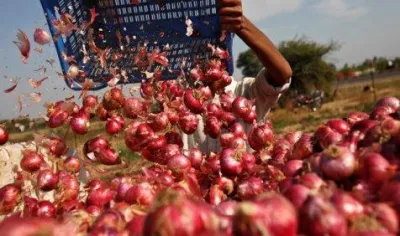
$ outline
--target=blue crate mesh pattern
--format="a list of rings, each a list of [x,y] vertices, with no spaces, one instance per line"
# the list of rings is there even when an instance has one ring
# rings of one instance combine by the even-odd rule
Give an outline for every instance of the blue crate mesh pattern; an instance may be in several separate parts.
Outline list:
[[[207,47],[208,43],[227,49],[231,55],[233,35],[228,34],[225,40],[220,42],[221,34],[217,12],[216,0],[137,0],[138,5],[132,4],[130,0],[100,0],[96,1],[78,0],[41,0],[50,29],[53,36],[57,35],[57,31],[53,26],[52,20],[59,18],[59,14],[67,13],[72,16],[74,24],[81,28],[90,18],[89,8],[95,8],[98,15],[95,22],[92,26],[94,42],[99,48],[110,49],[107,59],[107,67],[102,68],[96,54],[89,53],[90,60],[84,64],[83,46],[88,50],[88,31],[74,31],[68,36],[61,35],[55,42],[56,47],[63,73],[67,74],[70,65],[63,58],[61,54],[65,53],[69,56],[74,56],[79,68],[86,73],[87,78],[94,80],[94,86],[90,89],[95,90],[107,87],[107,81],[110,77],[110,68],[116,68],[127,71],[128,83],[136,83],[142,81],[145,77],[143,70],[133,63],[140,47],[146,46],[149,52],[158,49],[166,52],[169,63],[168,68],[164,68],[163,73],[165,79],[175,79],[181,72],[182,61],[186,62],[185,70],[194,66],[195,61],[211,58],[211,51]],[[79,78],[70,78],[65,81],[71,89],[80,90],[84,81]],[[185,21],[188,17],[193,23],[194,32],[190,37],[186,35],[187,27]],[[233,73],[233,62],[230,58],[225,63],[227,71],[231,74]],[[119,60],[112,60],[114,55],[123,55]],[[153,65],[153,71],[157,65]],[[121,35],[118,39],[117,34]]]

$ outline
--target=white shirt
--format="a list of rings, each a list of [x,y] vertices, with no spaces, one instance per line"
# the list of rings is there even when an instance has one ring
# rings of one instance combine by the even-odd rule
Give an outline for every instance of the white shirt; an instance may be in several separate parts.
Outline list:
[[[263,68],[255,78],[246,77],[240,81],[232,80],[232,83],[224,91],[232,91],[237,96],[241,96],[250,99],[255,99],[257,118],[258,121],[265,121],[268,114],[272,107],[275,106],[281,95],[285,91],[289,88],[291,81],[281,87],[274,87],[268,83],[267,73]],[[219,151],[219,139],[213,139],[204,133],[204,122],[202,117],[198,114],[199,122],[197,130],[194,134],[190,135],[182,133],[182,137],[184,145],[184,150],[189,150],[190,148],[197,147],[204,153],[217,152]],[[251,125],[241,122],[240,122],[244,127],[247,133],[251,130]],[[219,104],[219,98],[216,96],[213,102]]]

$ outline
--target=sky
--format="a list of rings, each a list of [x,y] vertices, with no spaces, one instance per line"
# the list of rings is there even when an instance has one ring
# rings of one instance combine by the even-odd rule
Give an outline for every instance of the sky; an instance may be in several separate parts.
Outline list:
[[[329,61],[340,67],[345,63],[353,64],[361,62],[366,58],[370,58],[374,56],[382,56],[391,57],[400,56],[400,4],[398,0],[243,0],[244,14],[251,20],[276,44],[282,41],[304,36],[312,40],[323,43],[336,39],[342,46],[340,50],[327,57]],[[1,31],[0,42],[0,120],[15,117],[19,115],[16,107],[18,95],[35,92],[41,92],[43,101],[53,101],[60,100],[73,94],[78,95],[78,93],[67,89],[63,80],[54,73],[61,70],[57,62],[53,68],[47,65],[49,79],[42,88],[33,91],[26,82],[28,78],[38,79],[44,76],[32,70],[38,69],[49,58],[57,59],[54,45],[44,46],[44,53],[40,54],[32,51],[28,64],[22,64],[17,47],[11,42],[16,39],[17,29],[23,29],[31,39],[36,26],[45,28],[45,19],[39,0],[0,0],[0,27]],[[16,90],[9,94],[4,94],[3,90],[11,86],[9,79],[3,78],[3,75],[22,78]],[[38,112],[45,112],[43,105],[33,105],[28,107],[24,107],[23,114],[29,114],[34,117],[38,117]],[[237,58],[238,54],[248,48],[238,37],[235,37],[233,58]],[[234,76],[239,79],[241,75],[239,70],[235,70]]]

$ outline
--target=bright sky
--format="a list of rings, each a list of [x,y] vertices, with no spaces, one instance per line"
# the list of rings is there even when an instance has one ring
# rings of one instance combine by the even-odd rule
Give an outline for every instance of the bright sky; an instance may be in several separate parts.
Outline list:
[[[400,15],[400,5],[398,0],[243,0],[245,14],[277,44],[281,41],[291,39],[297,36],[305,36],[319,42],[327,42],[331,40],[337,40],[343,45],[341,50],[327,59],[341,67],[344,63],[358,63],[368,57],[377,56],[384,56],[391,57],[400,56]],[[31,57],[27,65],[22,64],[18,50],[12,42],[16,37],[16,33],[19,28],[23,30],[32,38],[33,32],[36,27],[44,27],[45,20],[39,0],[0,0],[0,27],[1,31],[0,44],[0,119],[10,118],[19,115],[16,109],[17,95],[34,91],[28,85],[26,81],[30,76],[38,80],[42,76],[33,71],[41,66],[46,59],[51,58],[57,59],[54,46],[45,46],[43,55],[31,51]],[[54,71],[61,71],[57,63],[52,70],[48,65],[50,80],[46,81],[44,86],[35,92],[41,92],[43,101],[53,101],[62,99],[74,92],[68,90],[62,91],[65,87],[62,79],[55,75]],[[20,83],[15,91],[9,94],[4,94],[3,90],[11,86],[9,80],[3,78],[3,74],[13,77],[21,77]],[[35,105],[24,109],[24,113],[36,116],[39,111],[44,112],[43,106]],[[234,45],[234,57],[247,48],[245,44],[237,38]],[[235,76],[240,79],[240,72],[236,70]],[[53,90],[54,86],[58,90]]]

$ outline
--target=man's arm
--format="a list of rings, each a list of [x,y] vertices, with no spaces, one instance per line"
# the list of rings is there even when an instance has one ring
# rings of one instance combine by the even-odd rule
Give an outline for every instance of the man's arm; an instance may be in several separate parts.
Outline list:
[[[219,0],[220,8],[220,18],[222,29],[235,33],[255,52],[259,59],[267,70],[268,76],[268,82],[272,85],[276,87],[282,86],[288,82],[292,75],[292,71],[289,64],[276,48],[266,35],[262,32],[249,20],[243,15],[242,4],[241,0]]]

